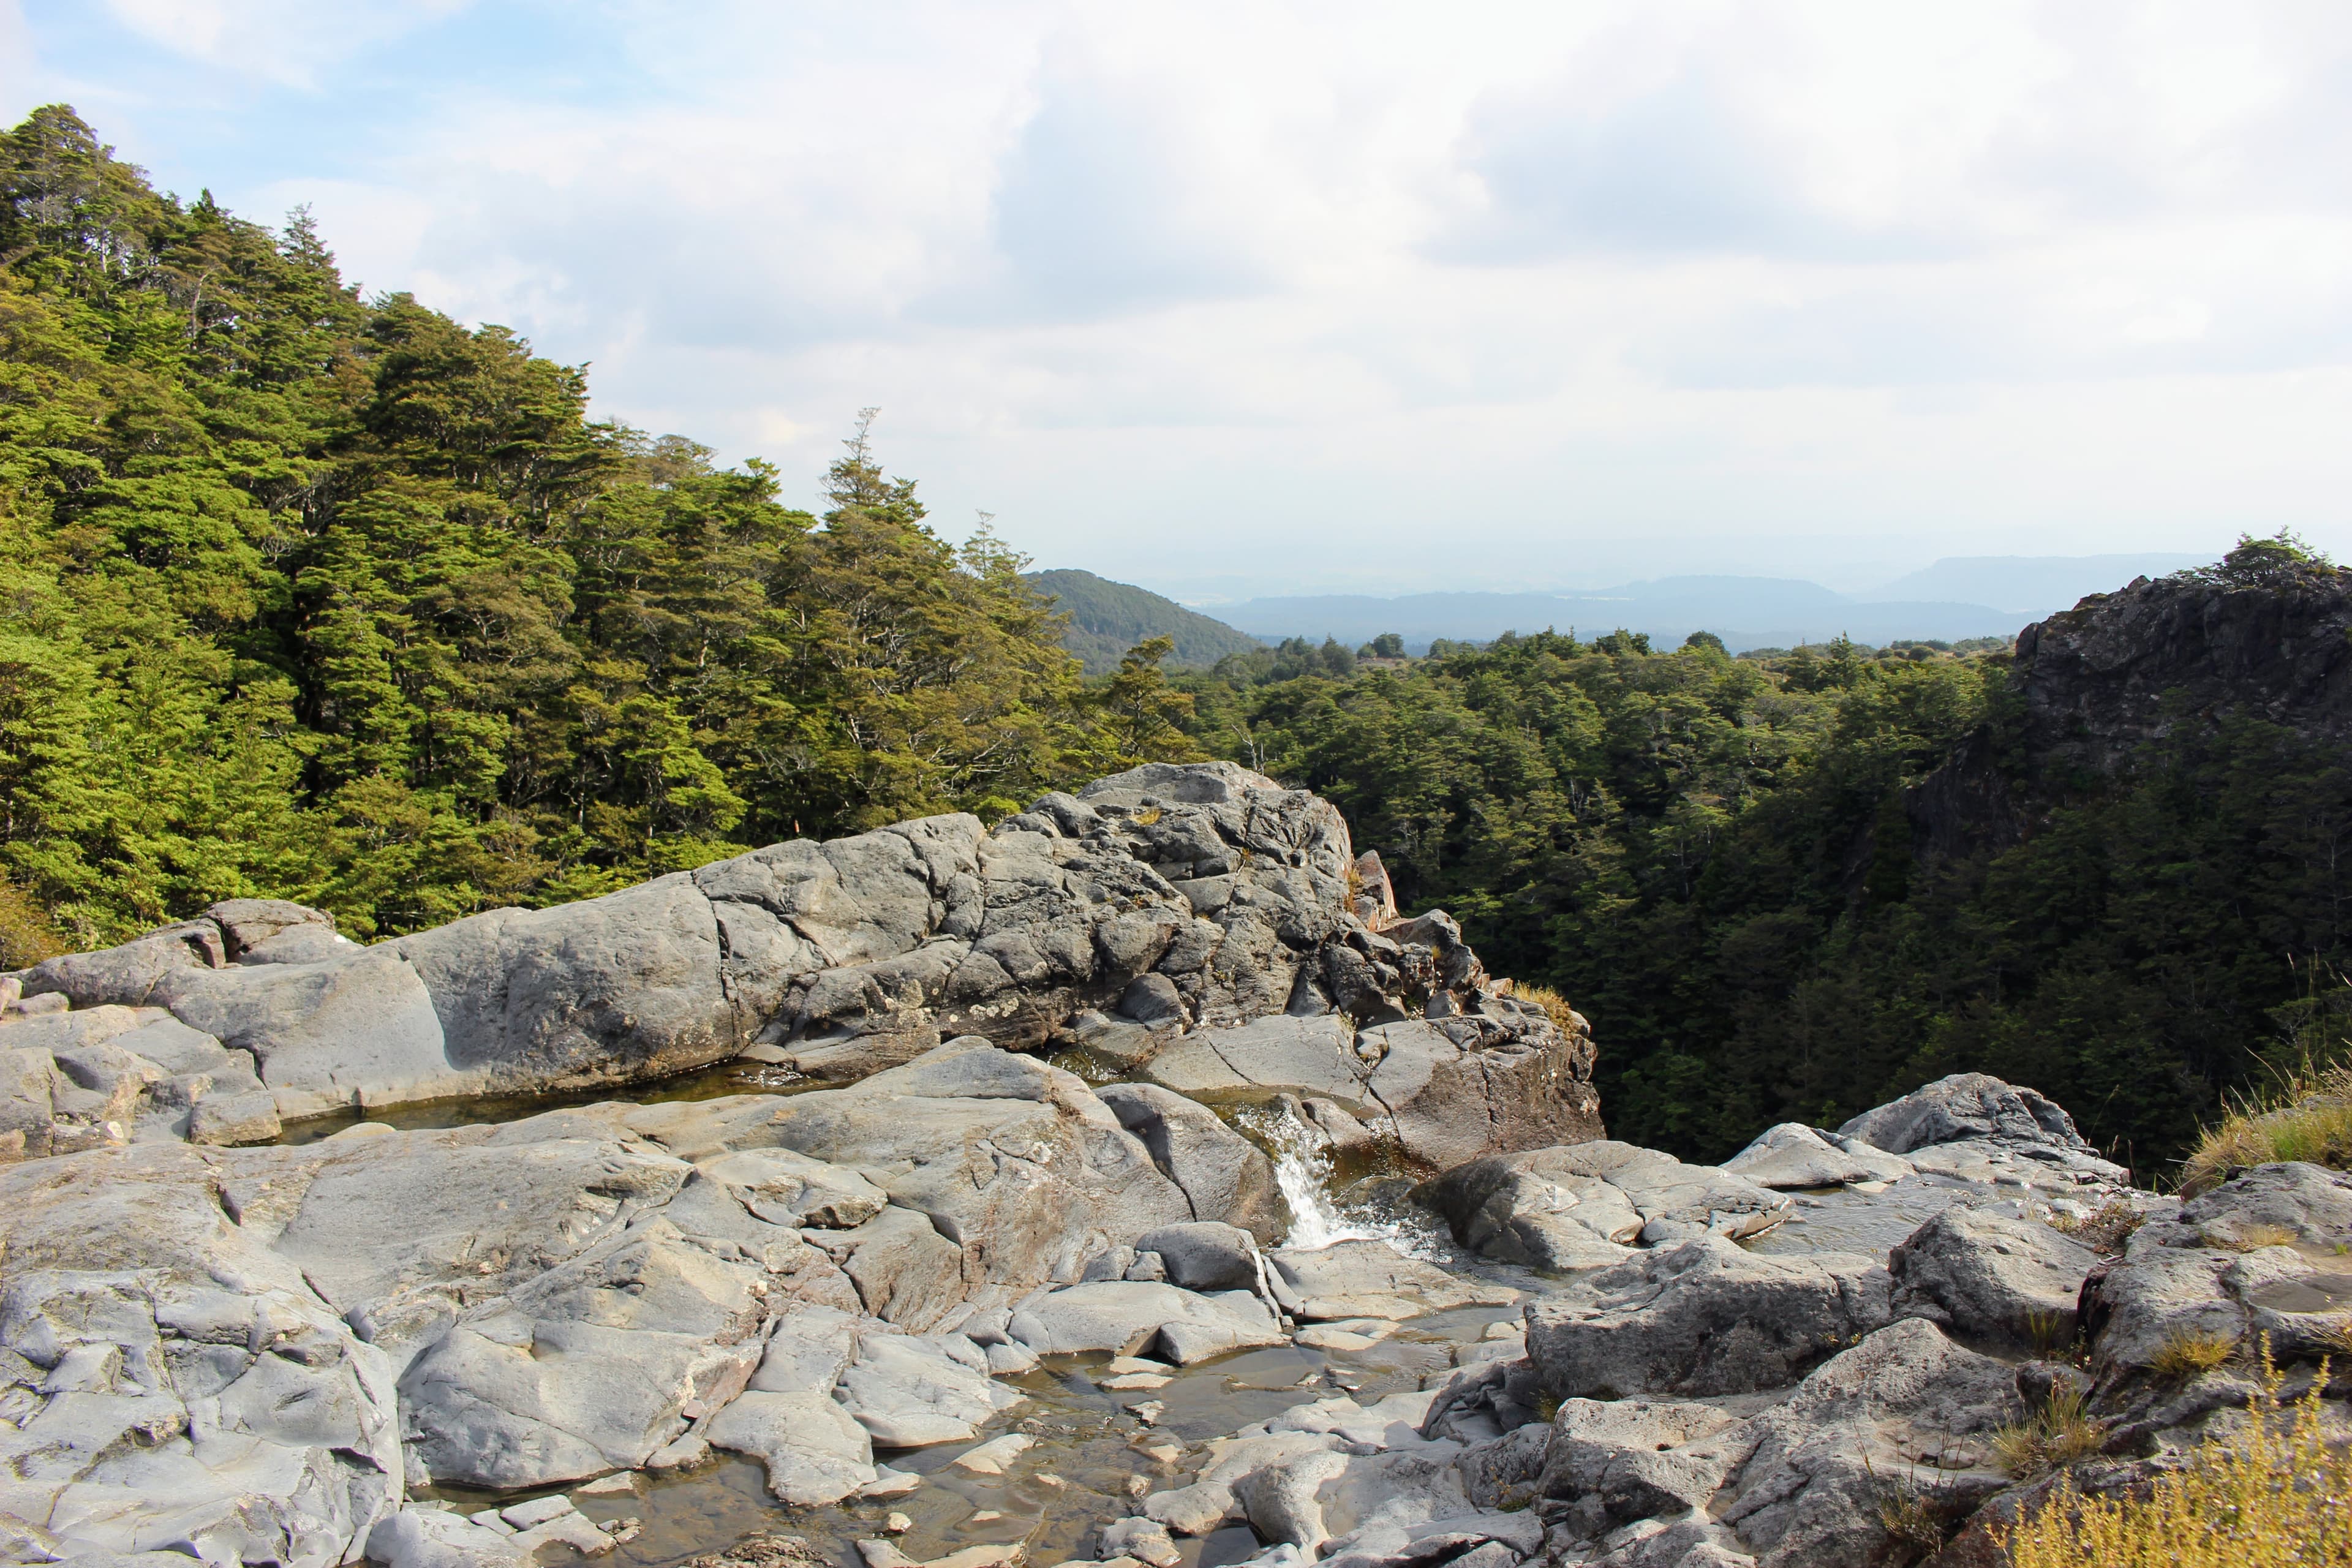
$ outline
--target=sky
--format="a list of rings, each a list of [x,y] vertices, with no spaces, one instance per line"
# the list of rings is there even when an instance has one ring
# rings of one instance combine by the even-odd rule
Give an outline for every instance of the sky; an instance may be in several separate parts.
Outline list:
[[[1862,591],[1946,555],[2222,550],[2241,532],[2291,528],[2342,558],[2352,545],[2352,9],[2338,1],[1916,5],[1856,0],[1112,5],[680,0],[0,0],[0,114],[67,100],[162,186],[270,223],[307,202],[350,277],[477,322],[501,322],[590,374],[598,414],[775,462],[803,505],[862,406],[887,466],[918,479],[941,531],[960,537],[982,512],[1042,566],[1080,566],[1207,604],[1255,595],[1590,586],[1682,573],[1767,573]]]

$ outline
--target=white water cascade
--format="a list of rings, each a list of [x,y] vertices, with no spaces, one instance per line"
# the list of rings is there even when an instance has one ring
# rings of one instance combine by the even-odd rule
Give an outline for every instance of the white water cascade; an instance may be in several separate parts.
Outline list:
[[[1380,1240],[1402,1255],[1433,1259],[1443,1249],[1430,1225],[1417,1215],[1386,1215],[1369,1205],[1342,1207],[1331,1194],[1332,1163],[1330,1144],[1318,1131],[1283,1110],[1269,1108],[1242,1111],[1232,1119],[1256,1134],[1273,1153],[1277,1184],[1294,1218],[1284,1245],[1297,1248],[1319,1248],[1351,1240]]]

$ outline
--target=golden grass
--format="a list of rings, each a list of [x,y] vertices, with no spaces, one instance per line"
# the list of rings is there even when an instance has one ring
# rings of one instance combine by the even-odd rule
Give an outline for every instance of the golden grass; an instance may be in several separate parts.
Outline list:
[[[1538,1005],[1563,1033],[1573,1037],[1576,1031],[1573,1010],[1566,997],[1553,988],[1538,984],[1520,983],[1514,988],[1517,999]]]
[[[2105,1437],[2108,1424],[2088,1414],[2084,1390],[2063,1386],[2055,1388],[2026,1422],[2002,1426],[1992,1436],[1992,1449],[2005,1469],[2020,1479],[2033,1479],[2097,1451]]]
[[[2230,1336],[2204,1331],[2184,1330],[2168,1336],[2150,1363],[2150,1370],[2161,1376],[2185,1380],[2216,1369],[2227,1363],[2236,1349],[2236,1342]]]
[[[2256,1165],[2279,1162],[2305,1162],[2336,1169],[2352,1169],[2352,1066],[2336,1066],[2315,1075],[2290,1079],[2277,1102],[2246,1099],[2230,1110],[2219,1125],[2205,1131],[2184,1163],[2179,1189],[2185,1197],[2202,1193]]]
[[[2352,1458],[2327,1444],[2320,1403],[2327,1369],[2323,1364],[2320,1379],[2284,1420],[2277,1398],[2278,1376],[2266,1367],[2263,1391],[2249,1401],[2247,1424],[2232,1438],[2208,1443],[2186,1470],[2158,1477],[2146,1499],[2084,1498],[2063,1478],[2042,1507],[2010,1530],[1996,1529],[1993,1537],[2012,1568],[2275,1568],[2352,1564]]]
[[[2200,1239],[2205,1246],[2242,1252],[2249,1252],[2273,1246],[2294,1246],[2299,1239],[2299,1234],[2292,1228],[2276,1225],[2258,1224],[2226,1232],[2200,1232]]]

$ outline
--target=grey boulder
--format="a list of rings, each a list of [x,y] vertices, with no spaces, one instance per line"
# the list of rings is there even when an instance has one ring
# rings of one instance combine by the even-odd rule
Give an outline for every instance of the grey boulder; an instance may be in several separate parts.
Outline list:
[[[1197,1222],[1158,1228],[1137,1237],[1134,1245],[1138,1253],[1158,1253],[1169,1281],[1191,1290],[1255,1290],[1259,1289],[1261,1266],[1252,1235],[1239,1226],[1211,1222]]]
[[[1202,1295],[1167,1284],[1129,1281],[1085,1282],[1049,1293],[1012,1316],[1011,1333],[1037,1354],[1102,1352],[1135,1356],[1156,1345],[1166,1358],[1184,1365],[1236,1350],[1282,1342],[1286,1337],[1266,1304],[1244,1289]]]
[[[1213,1111],[1184,1096],[1150,1083],[1111,1083],[1095,1090],[1125,1129],[1141,1141],[1157,1167],[1181,1191],[1193,1220],[1231,1224],[1249,1230],[1261,1243],[1275,1240],[1286,1231],[1290,1219],[1270,1161],[1257,1147],[1225,1124]]]
[[[1957,1519],[2009,1484],[2010,1478],[1994,1464],[1991,1435],[2019,1413],[2008,1364],[1958,1346],[1925,1321],[1908,1320],[1878,1331],[1811,1373],[1788,1400],[1746,1423],[1748,1451],[1712,1514],[1740,1533],[1766,1568],[1873,1568],[1903,1546],[1890,1532],[1885,1509],[1892,1477],[1927,1475],[1936,1500]]]
[[[1723,1168],[1766,1187],[1784,1190],[1830,1187],[1862,1182],[1892,1182],[1915,1173],[1916,1167],[1910,1162],[1847,1134],[1825,1132],[1799,1122],[1785,1122],[1767,1130],[1725,1163]]]
[[[2053,1351],[2073,1342],[2077,1297],[2097,1258],[2092,1251],[2039,1221],[1956,1205],[1929,1220],[1890,1254],[1891,1307],[1897,1317],[1922,1317],[1965,1339],[1984,1339],[2023,1349]]]
[[[2352,1317],[2352,1273],[2338,1250],[2352,1233],[2352,1175],[2302,1162],[2261,1165],[2184,1204],[2170,1216],[2150,1219],[2133,1233],[2122,1260],[2094,1273],[2082,1293],[2083,1323],[2102,1401],[2137,1420],[2154,1411],[2167,1426],[2195,1421],[2219,1406],[2241,1405],[2251,1386],[2242,1371],[2265,1336],[2273,1358],[2284,1364],[2341,1354],[2344,1326]],[[2242,1370],[2210,1373],[2203,1381],[2221,1385],[2210,1401],[2155,1373],[2168,1347],[2200,1338],[2229,1347]]]
[[[1790,1211],[1789,1200],[1747,1179],[1715,1167],[1688,1166],[1662,1152],[1606,1140],[1490,1157],[1455,1168],[1413,1190],[1412,1200],[1443,1216],[1458,1243],[1496,1258],[1559,1271],[1601,1267],[1622,1260],[1633,1246],[1714,1235],[1738,1239],[1777,1226]]]
[[[1889,1321],[1887,1272],[1865,1258],[1834,1254],[1787,1258],[1752,1254],[1720,1237],[1709,1237],[1643,1253],[1615,1266],[1578,1275],[1558,1292],[1534,1300],[1527,1309],[1528,1354],[1547,1393],[1557,1398],[1617,1398],[1647,1393],[1703,1396],[1764,1390],[1792,1384],[1811,1366]]]

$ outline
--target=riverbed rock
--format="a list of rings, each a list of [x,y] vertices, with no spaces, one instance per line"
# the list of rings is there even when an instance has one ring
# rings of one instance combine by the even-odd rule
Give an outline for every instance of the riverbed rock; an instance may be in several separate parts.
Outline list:
[[[887,1447],[910,1447],[971,1440],[996,1413],[1021,1402],[1021,1394],[990,1379],[983,1358],[979,1368],[957,1360],[940,1341],[892,1334],[871,1334],[862,1337],[855,1361],[842,1373],[833,1396],[871,1436],[875,1444]]]
[[[1610,1400],[1564,1399],[1551,1425],[1535,1485],[1539,1495],[1568,1505],[1568,1517],[1579,1532],[1595,1538],[1639,1520],[1673,1516],[1687,1510],[1703,1510],[1750,1448],[1733,1412],[1701,1401]]]
[[[363,1341],[293,1264],[234,1220],[215,1156],[172,1142],[45,1160],[0,1172],[0,1242],[9,1261],[0,1297],[0,1403],[10,1423],[0,1434],[8,1512],[51,1535],[67,1559],[139,1552],[163,1520],[191,1552],[325,1568],[360,1552],[379,1520],[400,1505],[404,1475],[392,1356]]]
[[[1954,1205],[1931,1219],[1890,1255],[1891,1305],[1895,1316],[1926,1318],[1963,1339],[1991,1341],[2015,1349],[2055,1351],[2074,1342],[2077,1297],[2097,1259],[2095,1254],[2040,1221],[2019,1218],[1989,1210]]]
[[[1820,1360],[1889,1321],[1889,1276],[1868,1258],[1831,1253],[1790,1259],[1756,1255],[1713,1235],[1639,1255],[1622,1263],[1578,1275],[1557,1293],[1537,1299],[1527,1307],[1528,1353],[1547,1393],[1557,1398],[1617,1398],[1647,1393],[1702,1396],[1785,1387]]]
[[[1228,1028],[1196,1030],[1160,1052],[1144,1070],[1147,1080],[1192,1099],[1248,1102],[1281,1091],[1315,1094],[1367,1109],[1375,1104],[1365,1090],[1363,1068],[1354,1056],[1355,1028],[1348,1016],[1335,1013],[1304,1018],[1276,1015]]]
[[[1158,1253],[1169,1281],[1195,1291],[1257,1290],[1262,1268],[1251,1233],[1231,1224],[1197,1223],[1165,1226],[1143,1234],[1135,1240],[1136,1251]]]
[[[1880,1329],[1811,1373],[1786,1402],[1750,1419],[1741,1435],[1748,1448],[1712,1514],[1738,1532],[1769,1568],[1871,1568],[1896,1546],[1884,1511],[1902,1477],[1929,1476],[1937,1504],[1957,1520],[2011,1482],[1994,1462],[1990,1440],[1996,1427],[2021,1413],[2007,1364],[1954,1344],[1935,1326],[1915,1318]]]
[[[510,1534],[502,1534],[475,1523],[452,1511],[436,1508],[407,1507],[375,1523],[364,1542],[368,1559],[390,1568],[520,1568],[529,1560]]]
[[[1247,1289],[1201,1294],[1171,1285],[1131,1281],[1100,1281],[1077,1284],[1045,1295],[1012,1315],[1010,1332],[1038,1354],[1103,1352],[1134,1357],[1156,1346],[1165,1358],[1183,1365],[1236,1350],[1282,1342],[1285,1336],[1268,1307]]]
[[[746,1392],[727,1405],[711,1422],[705,1436],[713,1446],[750,1455],[764,1461],[770,1492],[782,1503],[803,1506],[834,1502],[877,1479],[868,1428],[825,1392]]]
[[[1796,1122],[1785,1122],[1769,1128],[1724,1163],[1724,1169],[1744,1176],[1760,1185],[1777,1189],[1821,1188],[1864,1182],[1891,1182],[1913,1174],[1917,1168],[1909,1161],[1874,1147],[1860,1138],[1824,1131]]]
[[[1413,1190],[1412,1200],[1445,1219],[1456,1241],[1492,1258],[1560,1272],[1607,1266],[1630,1257],[1632,1247],[1712,1234],[1738,1240],[1779,1224],[1791,1211],[1789,1199],[1720,1168],[1686,1165],[1666,1154],[1612,1141],[1595,1142],[1496,1156],[1459,1166]]]
[[[1405,1256],[1380,1240],[1357,1239],[1317,1248],[1277,1248],[1265,1255],[1285,1289],[1298,1303],[1291,1312],[1303,1322],[1362,1318],[1401,1321],[1460,1306],[1508,1304],[1519,1297],[1516,1289],[1457,1276],[1432,1263]]]
[[[1182,1193],[1193,1219],[1240,1226],[1265,1244],[1279,1239],[1290,1222],[1271,1163],[1264,1152],[1224,1123],[1213,1111],[1184,1096],[1150,1083],[1114,1083],[1099,1086],[1096,1092],[1128,1131],[1142,1141],[1156,1165]]]

